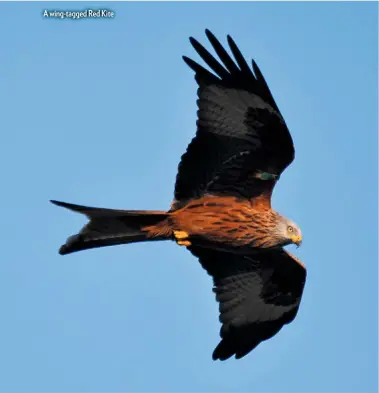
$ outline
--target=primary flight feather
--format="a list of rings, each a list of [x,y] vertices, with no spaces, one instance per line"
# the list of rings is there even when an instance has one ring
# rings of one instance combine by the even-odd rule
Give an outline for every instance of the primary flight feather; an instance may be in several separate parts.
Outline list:
[[[175,185],[174,199],[168,211],[143,211],[94,208],[51,200],[55,204],[86,215],[89,221],[79,233],[68,238],[58,252],[63,255],[87,249],[135,242],[159,240],[173,240],[196,256],[205,270],[213,277],[215,298],[219,303],[221,330],[221,340],[213,353],[213,359],[241,358],[263,341],[272,337],[286,324],[290,323],[297,314],[306,278],[306,270],[302,262],[282,248],[289,244],[300,245],[302,240],[301,230],[294,222],[278,214],[270,205],[273,189],[281,174],[294,159],[294,147],[290,133],[260,70],[253,60],[251,69],[230,35],[227,39],[234,60],[210,31],[206,29],[206,35],[220,60],[219,61],[194,38],[190,38],[191,44],[213,73],[188,57],[182,58],[194,72],[198,88],[197,132],[181,159]]]

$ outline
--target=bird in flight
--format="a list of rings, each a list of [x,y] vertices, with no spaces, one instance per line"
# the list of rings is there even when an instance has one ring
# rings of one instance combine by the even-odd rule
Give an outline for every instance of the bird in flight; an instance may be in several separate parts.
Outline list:
[[[213,352],[213,359],[225,360],[233,356],[239,360],[264,341],[276,335],[283,326],[293,321],[298,311],[306,278],[306,268],[302,262],[282,247],[291,244],[301,245],[302,231],[293,221],[278,214],[271,206],[272,192],[281,174],[294,159],[294,147],[290,133],[265,80],[256,63],[252,60],[252,69],[247,63],[233,39],[228,34],[227,39],[234,60],[211,32],[206,29],[206,35],[219,59],[218,60],[194,38],[189,38],[192,46],[212,71],[208,70],[190,58],[183,56],[185,63],[194,71],[198,89],[197,132],[181,159],[175,184],[174,199],[168,211],[133,210],[118,210],[83,206],[52,200],[54,204],[86,215],[89,221],[78,234],[69,237],[59,250],[62,255],[93,248],[139,242],[172,240],[189,250],[213,279],[213,288],[219,307],[221,327],[220,334],[221,340]]]

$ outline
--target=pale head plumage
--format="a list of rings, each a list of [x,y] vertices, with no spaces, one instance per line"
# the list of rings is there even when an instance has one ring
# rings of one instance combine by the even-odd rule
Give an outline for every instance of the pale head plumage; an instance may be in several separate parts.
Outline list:
[[[299,247],[302,242],[302,234],[301,230],[298,225],[291,220],[282,216],[279,221],[276,229],[276,233],[283,241],[283,245],[290,244],[295,244]]]

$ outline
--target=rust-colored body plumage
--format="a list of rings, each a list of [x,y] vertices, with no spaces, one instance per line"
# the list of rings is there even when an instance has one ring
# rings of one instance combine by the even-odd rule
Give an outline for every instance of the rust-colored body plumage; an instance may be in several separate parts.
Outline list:
[[[143,230],[147,232],[149,237],[163,237],[172,238],[174,235],[174,231],[182,231],[187,233],[190,240],[196,238],[198,242],[214,243],[215,246],[236,247],[245,247],[268,248],[277,246],[273,233],[280,216],[266,205],[260,204],[255,204],[250,201],[231,197],[206,196],[190,202],[180,209],[169,212],[166,219],[155,225],[144,227]]]
[[[88,216],[89,222],[76,234],[69,237],[59,250],[62,255],[93,248],[140,242],[172,240],[189,250],[213,279],[215,296],[219,306],[221,327],[220,334],[221,340],[213,352],[213,359],[225,360],[233,356],[240,359],[262,342],[274,336],[286,324],[292,322],[298,311],[306,277],[305,265],[282,247],[292,243],[300,246],[302,238],[300,229],[291,221],[275,212],[271,206],[272,192],[282,173],[294,160],[295,152],[292,139],[283,117],[257,64],[252,60],[252,67],[248,64],[232,38],[228,35],[227,40],[234,60],[210,31],[206,30],[206,34],[220,61],[194,39],[190,38],[192,46],[209,67],[211,72],[188,57],[182,58],[194,72],[198,88],[197,132],[180,161],[175,185],[174,198],[169,211],[129,210],[104,209],[53,201],[54,204]]]

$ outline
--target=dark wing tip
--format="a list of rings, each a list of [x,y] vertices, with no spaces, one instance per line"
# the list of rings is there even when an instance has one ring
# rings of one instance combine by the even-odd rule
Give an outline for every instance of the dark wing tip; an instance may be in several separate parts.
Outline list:
[[[224,337],[217,346],[214,351],[212,355],[212,359],[215,360],[225,361],[234,356],[235,359],[240,359],[244,357],[252,351],[263,341],[268,338],[273,336],[263,338],[263,337],[252,339],[253,335],[249,335],[245,338],[242,336],[243,332],[239,332],[239,336]]]
[[[217,360],[224,361],[228,359],[233,355],[231,354],[227,354],[229,355],[222,354],[222,351],[220,351],[220,343],[215,349],[213,352],[212,356],[212,360],[217,361]]]
[[[190,58],[186,56],[182,56],[182,58],[184,61],[193,71],[198,72],[203,68],[193,60]]]
[[[200,42],[193,37],[191,37],[193,36],[189,37],[189,40],[192,46],[197,50],[198,50],[197,48],[203,49],[202,43],[201,45]]]
[[[208,39],[211,41],[211,40],[216,38],[214,34],[208,29],[205,29],[205,33]]]
[[[76,234],[71,236],[67,238],[66,243],[62,245],[59,249],[58,253],[61,255],[66,255],[74,252],[83,250],[83,239],[81,235],[80,234]]]
[[[254,59],[252,59],[252,67],[255,75],[258,80],[262,80],[266,83],[262,73],[258,65]]]
[[[50,200],[50,204],[51,203],[58,206],[63,206],[61,205],[65,203],[55,200]]]
[[[90,212],[94,212],[98,210],[97,208],[88,207],[86,206],[69,203],[60,201],[52,200],[50,200],[51,203],[57,206],[65,208],[74,212],[80,213],[88,216],[89,217]]]
[[[59,249],[58,253],[61,255],[65,255],[69,253],[68,247],[66,245],[62,245]]]
[[[186,56],[182,56],[182,58],[184,61],[188,66],[196,71],[194,68],[196,68],[197,64],[197,63],[190,58]]]
[[[228,346],[227,340],[221,340],[213,352],[212,357],[214,361],[218,360],[223,361],[227,360],[237,353],[234,349],[234,348],[229,345]]]
[[[189,37],[190,42],[194,48],[203,60],[212,70],[215,74],[210,72],[189,58],[185,57],[186,62],[196,73],[198,77],[202,80],[206,79],[210,83],[225,81],[233,82],[238,84],[242,87],[258,95],[268,103],[279,113],[279,109],[272,95],[265,79],[256,62],[252,59],[252,66],[248,63],[234,40],[230,34],[226,35],[228,44],[234,58],[233,60],[227,52],[225,47],[221,44],[213,33],[207,28],[205,31],[206,36],[217,53],[219,61],[198,41],[194,37]]]
[[[78,207],[79,209],[81,206],[65,202],[54,200],[50,200],[51,203],[57,206],[69,209],[70,210],[78,211]]]

